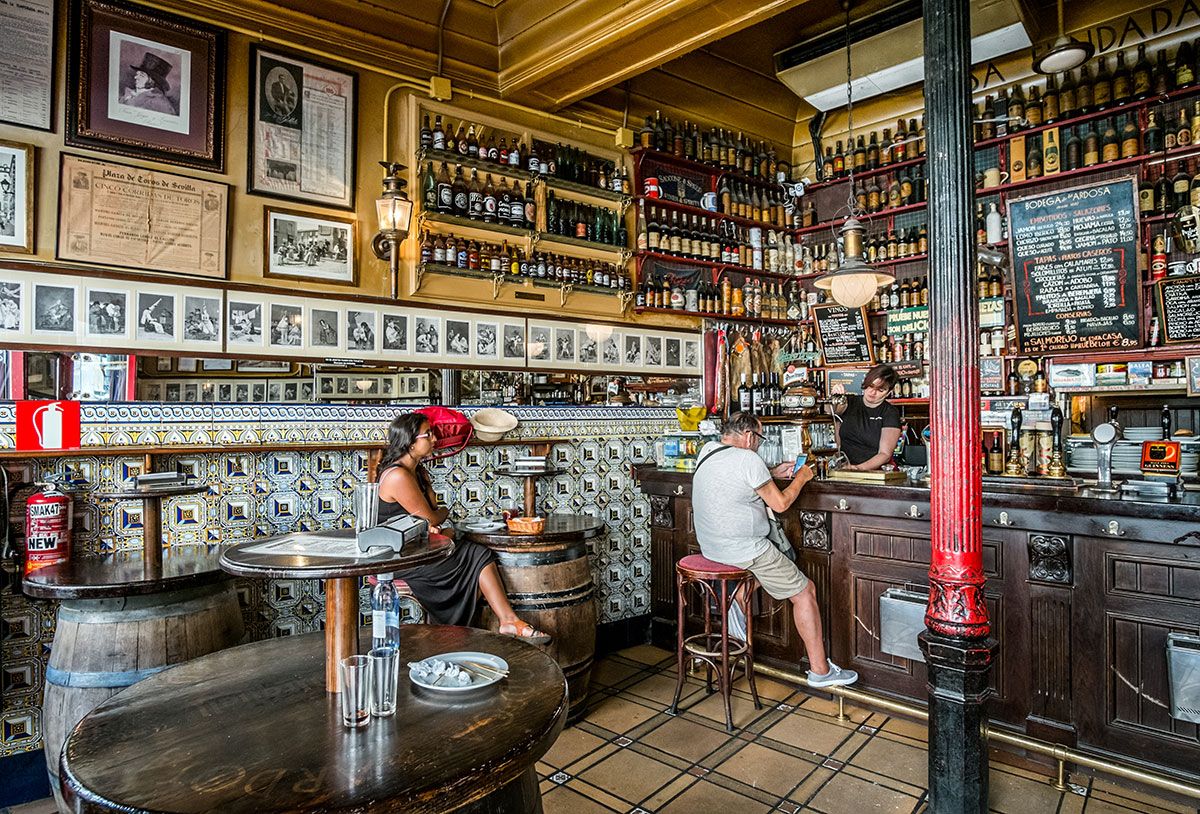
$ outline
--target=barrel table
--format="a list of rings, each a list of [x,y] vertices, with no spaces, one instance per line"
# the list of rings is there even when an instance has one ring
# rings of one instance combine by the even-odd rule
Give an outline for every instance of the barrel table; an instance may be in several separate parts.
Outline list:
[[[331,693],[338,693],[340,684],[338,665],[343,658],[358,652],[359,601],[357,577],[383,573],[400,573],[410,568],[443,560],[453,552],[453,541],[442,535],[430,534],[425,542],[405,544],[401,552],[384,549],[354,556],[319,556],[287,552],[302,551],[307,545],[316,548],[326,541],[336,544],[353,543],[356,537],[355,529],[334,529],[308,532],[292,532],[254,540],[229,547],[221,554],[220,567],[230,574],[249,578],[325,579],[326,688]]]
[[[27,596],[61,601],[47,670],[42,710],[44,750],[51,782],[60,810],[67,811],[59,795],[57,774],[62,743],[75,724],[90,710],[123,689],[176,664],[237,644],[243,636],[243,622],[232,580],[219,568],[219,547],[181,546],[169,549],[166,555],[148,564],[142,551],[124,552],[105,556],[77,557],[65,563],[39,569],[24,577],[23,590]]]
[[[494,552],[513,610],[525,621],[554,637],[547,649],[566,675],[570,702],[569,721],[580,719],[585,711],[595,650],[597,615],[588,541],[602,534],[605,528],[603,521],[591,516],[557,513],[548,515],[544,531],[540,534],[520,534],[502,530],[494,532],[463,532],[466,539],[485,545]],[[493,629],[498,628],[498,620],[487,612],[488,624]]]
[[[94,493],[93,498],[110,499],[142,499],[143,556],[147,565],[153,565],[156,561],[161,562],[163,546],[162,525],[162,501],[169,497],[204,493],[208,491],[208,485],[200,483],[191,482],[157,485],[131,486],[111,491]]]
[[[68,738],[61,761],[62,791],[75,812],[277,812],[384,811],[516,814],[542,811],[535,764],[562,732],[566,710],[566,687],[562,672],[546,653],[515,638],[463,627],[409,625],[401,642],[400,690],[395,716],[373,719],[361,730],[342,726],[337,696],[326,693],[320,667],[325,659],[325,640],[320,633],[266,640],[214,653],[153,677],[109,699],[81,721]],[[506,660],[510,675],[496,684],[461,696],[419,689],[409,682],[407,663],[453,651],[489,652]]]

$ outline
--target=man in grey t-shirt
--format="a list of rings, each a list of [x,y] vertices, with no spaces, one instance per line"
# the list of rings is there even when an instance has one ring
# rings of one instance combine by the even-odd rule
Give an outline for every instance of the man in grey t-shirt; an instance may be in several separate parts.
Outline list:
[[[756,452],[763,437],[761,423],[753,413],[737,412],[725,422],[720,443],[710,441],[700,452],[692,488],[693,522],[702,554],[708,559],[750,571],[772,598],[791,601],[794,621],[809,657],[808,685],[815,687],[851,684],[858,680],[857,672],[842,669],[826,658],[819,611],[813,586],[797,566],[767,539],[769,528],[768,509],[780,513],[787,510],[814,473],[805,465],[793,476],[794,461],[783,462],[771,472]],[[771,477],[793,479],[782,491]]]

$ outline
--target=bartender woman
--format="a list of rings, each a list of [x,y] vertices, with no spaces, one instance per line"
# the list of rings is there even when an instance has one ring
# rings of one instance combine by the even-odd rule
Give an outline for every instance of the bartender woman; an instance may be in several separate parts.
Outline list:
[[[838,434],[840,448],[850,460],[845,469],[856,471],[868,471],[877,470],[890,461],[901,433],[901,418],[899,408],[885,400],[898,380],[895,370],[887,365],[877,365],[868,371],[863,381],[862,396],[846,395],[842,385],[836,384],[832,386],[835,414],[839,417]]]

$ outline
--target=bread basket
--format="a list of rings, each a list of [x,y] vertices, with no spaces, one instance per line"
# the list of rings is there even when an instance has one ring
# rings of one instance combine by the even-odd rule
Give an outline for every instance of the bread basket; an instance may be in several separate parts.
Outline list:
[[[510,532],[517,534],[540,534],[545,530],[545,517],[512,517],[507,520],[507,525]]]

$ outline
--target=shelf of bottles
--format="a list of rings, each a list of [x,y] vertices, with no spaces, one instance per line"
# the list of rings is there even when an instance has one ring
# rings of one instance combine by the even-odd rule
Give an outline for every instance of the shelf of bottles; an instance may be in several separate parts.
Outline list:
[[[490,252],[489,262],[502,256],[513,258],[511,277],[541,285],[568,286],[578,291],[631,293],[628,275],[623,267],[628,255],[628,237],[622,213],[629,202],[629,173],[614,160],[597,157],[576,146],[519,136],[463,120],[455,127],[441,114],[422,113],[418,173],[423,258],[418,274],[434,273],[489,278],[493,273],[481,257]],[[428,243],[461,242],[462,249],[438,263]],[[606,255],[605,263],[579,255]],[[448,231],[467,232],[475,241]],[[594,283],[602,272],[604,283]],[[477,267],[470,261],[479,255]],[[443,233],[430,237],[429,230]]]
[[[635,313],[664,313],[720,320],[795,327],[808,319],[806,303],[802,312],[794,292],[789,292],[776,281],[744,275],[740,285],[734,283],[729,274],[718,279],[688,278],[666,272],[661,274],[641,276],[635,299]]]

